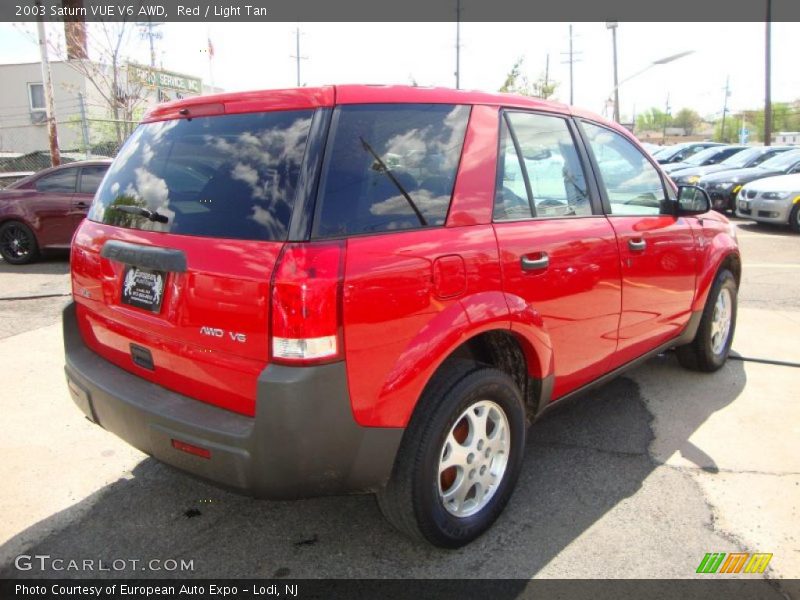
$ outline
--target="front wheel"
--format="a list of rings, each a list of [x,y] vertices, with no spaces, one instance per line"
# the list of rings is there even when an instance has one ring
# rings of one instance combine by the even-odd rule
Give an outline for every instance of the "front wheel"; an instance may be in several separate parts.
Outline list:
[[[676,348],[676,354],[681,365],[691,370],[710,372],[718,370],[725,362],[729,354],[735,330],[737,311],[737,285],[733,274],[724,268],[718,274],[710,291],[695,338],[690,344]]]
[[[488,529],[501,513],[511,495],[520,471],[525,447],[525,409],[521,394],[511,377],[496,369],[458,363],[434,380],[423,395],[404,436],[390,481],[378,495],[379,505],[386,518],[401,532],[444,548],[458,548],[472,541]]]
[[[0,254],[6,262],[16,265],[20,265],[28,263],[34,260],[38,254],[38,245],[34,234],[31,229],[21,222],[13,221],[9,221],[0,226]]]
[[[796,233],[800,233],[800,202],[795,203],[791,211],[789,219],[789,224],[792,230]]]

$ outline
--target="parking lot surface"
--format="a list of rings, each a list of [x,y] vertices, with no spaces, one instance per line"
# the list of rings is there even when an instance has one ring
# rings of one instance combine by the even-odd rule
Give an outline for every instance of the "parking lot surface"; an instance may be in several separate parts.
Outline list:
[[[63,255],[24,268],[0,264],[0,377],[3,382],[0,491],[0,576],[369,577],[579,577],[674,578],[695,577],[698,564],[707,552],[761,552],[774,554],[763,581],[763,598],[792,596],[780,579],[800,577],[800,406],[797,402],[800,372],[800,239],[783,229],[738,222],[744,264],[734,356],[721,371],[708,376],[682,370],[669,352],[546,416],[531,428],[523,473],[507,510],[487,534],[463,550],[445,551],[416,544],[393,532],[370,496],[333,497],[293,502],[266,502],[230,494],[157,463],[87,421],[72,404],[64,383],[59,310],[69,298],[68,265]],[[126,570],[113,572],[19,571],[12,562],[21,552],[69,559],[192,560],[192,569],[181,572]]]

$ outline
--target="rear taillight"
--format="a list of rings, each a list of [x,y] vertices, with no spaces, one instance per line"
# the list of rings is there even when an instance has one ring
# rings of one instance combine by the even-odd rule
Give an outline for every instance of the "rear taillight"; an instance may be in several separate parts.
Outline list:
[[[341,323],[341,301],[344,251],[344,241],[318,243],[290,243],[285,246],[274,274],[272,287],[271,348],[273,362],[298,365],[335,361],[342,358]]]

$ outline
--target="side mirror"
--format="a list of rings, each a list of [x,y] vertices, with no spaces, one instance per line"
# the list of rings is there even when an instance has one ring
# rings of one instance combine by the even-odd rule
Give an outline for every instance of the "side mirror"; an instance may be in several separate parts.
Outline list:
[[[678,216],[690,216],[702,214],[711,211],[711,202],[707,192],[702,188],[691,184],[686,186],[680,186],[678,190]]]

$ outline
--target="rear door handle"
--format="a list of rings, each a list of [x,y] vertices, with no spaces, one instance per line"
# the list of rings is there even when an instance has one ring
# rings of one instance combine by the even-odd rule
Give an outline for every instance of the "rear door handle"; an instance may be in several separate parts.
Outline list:
[[[645,240],[641,239],[636,240],[634,239],[628,239],[628,245],[631,251],[636,251],[638,252],[646,250],[647,243]]]
[[[89,204],[83,201],[79,201],[75,203],[75,207],[83,209],[84,208],[88,208],[89,206]]]
[[[539,258],[530,258],[527,256],[521,256],[521,266],[523,270],[530,271],[546,269],[549,265],[549,257],[546,252],[538,253]]]

